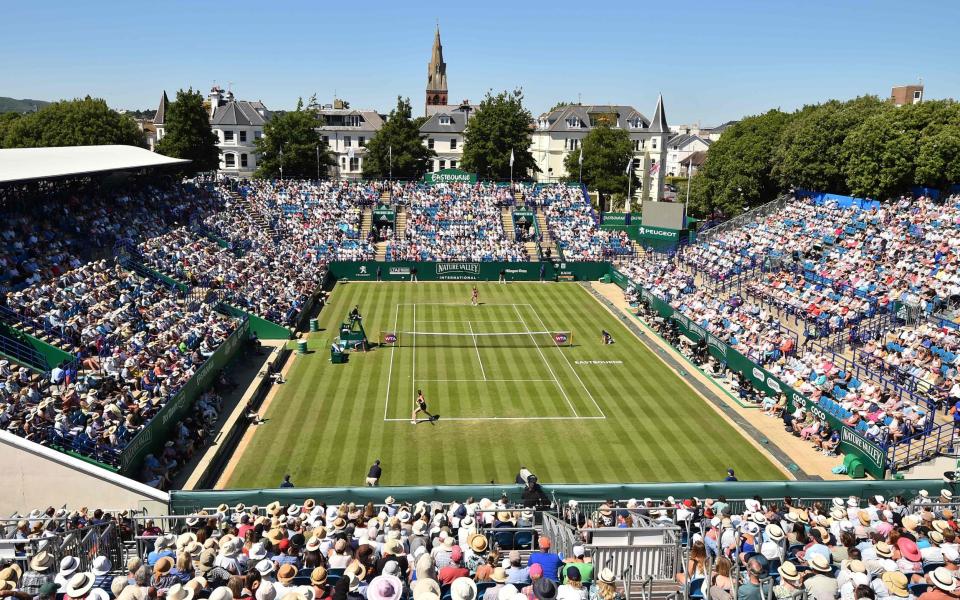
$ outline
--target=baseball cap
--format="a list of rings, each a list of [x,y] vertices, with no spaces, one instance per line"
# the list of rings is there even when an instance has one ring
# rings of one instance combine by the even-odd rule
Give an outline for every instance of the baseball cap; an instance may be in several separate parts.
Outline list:
[[[39,588],[38,596],[42,597],[54,595],[60,588],[59,584],[55,582],[47,582]]]

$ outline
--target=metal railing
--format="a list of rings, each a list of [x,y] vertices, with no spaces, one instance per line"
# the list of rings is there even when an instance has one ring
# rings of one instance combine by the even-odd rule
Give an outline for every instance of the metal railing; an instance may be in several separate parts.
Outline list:
[[[950,454],[954,453],[956,429],[953,421],[935,426],[932,430],[921,432],[893,443],[887,450],[889,467],[892,472],[896,472],[928,459],[944,454]]]
[[[709,242],[719,234],[723,233],[731,229],[738,228],[747,223],[766,216],[775,212],[782,210],[793,197],[789,195],[782,195],[774,200],[741,214],[715,226],[706,231],[698,232],[698,242]]]

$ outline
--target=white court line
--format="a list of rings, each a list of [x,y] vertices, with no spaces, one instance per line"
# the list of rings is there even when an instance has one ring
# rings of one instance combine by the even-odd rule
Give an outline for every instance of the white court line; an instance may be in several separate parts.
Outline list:
[[[474,344],[483,379],[486,382],[486,378],[485,371],[479,351],[476,335],[474,333],[471,322],[467,321]]]
[[[534,417],[502,417],[496,416],[488,417],[483,416],[479,417],[441,417],[440,421],[483,421],[492,420],[515,421],[563,420],[572,420],[576,421],[589,420],[602,420],[606,417],[592,416],[556,416]],[[392,418],[383,420],[387,422],[409,422],[409,419]]]
[[[393,343],[391,350],[391,355],[390,364],[388,372],[388,381],[385,404],[384,415],[384,419],[387,418],[389,402],[391,378],[392,378],[392,373],[396,343]],[[400,305],[398,304],[395,309],[394,331],[396,330],[398,319],[398,314]]]
[[[518,383],[523,382],[554,382],[554,379],[522,379],[518,380],[514,379],[491,379],[420,379],[419,382],[514,382]]]
[[[518,317],[523,323],[524,330],[528,332],[533,343],[554,380],[570,407],[575,417],[578,417],[577,413],[564,388],[557,378],[552,368],[546,359],[536,340],[527,326],[516,304],[514,304],[513,307]]]
[[[570,369],[578,380],[580,384],[602,416],[601,418],[606,418],[605,414],[599,405],[570,362],[566,354],[559,345],[555,341],[555,346],[563,357]],[[545,324],[537,309],[531,305],[527,304],[528,307],[531,308],[539,321],[542,327],[546,330]]]
[[[472,320],[472,322],[485,323],[519,323],[522,321],[514,320]],[[461,323],[464,321],[460,319],[454,320],[422,320],[422,319],[417,322],[422,323]]]
[[[416,303],[413,303],[413,329],[412,358],[411,381],[411,399],[416,398],[415,362],[416,350]]]
[[[429,303],[419,302],[421,303],[401,303],[401,306],[419,305],[422,306],[451,306],[470,307],[470,303],[459,303],[449,302],[445,303],[441,302]],[[518,306],[514,303],[495,303],[481,302],[480,307],[489,306]]]

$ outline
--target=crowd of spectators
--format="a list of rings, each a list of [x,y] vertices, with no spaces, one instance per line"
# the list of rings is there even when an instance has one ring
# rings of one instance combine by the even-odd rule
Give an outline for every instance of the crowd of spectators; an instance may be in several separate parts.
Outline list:
[[[619,249],[625,242],[619,233],[611,234],[600,230],[598,217],[590,202],[589,198],[585,198],[581,187],[562,184],[542,186],[534,186],[525,191],[525,197],[544,211],[551,236],[561,251],[565,260],[576,261],[598,261],[603,260],[614,252],[623,254]]]
[[[403,237],[390,243],[387,256],[392,260],[429,261],[433,260],[456,261],[519,261],[528,259],[523,245],[515,240],[506,239],[501,218],[501,207],[511,205],[515,199],[509,187],[487,183],[431,185],[407,185],[396,191],[395,199],[407,204],[408,216]]]
[[[742,500],[685,498],[609,500],[585,513],[575,500],[547,508],[572,527],[573,547],[563,556],[538,526],[540,519],[531,510],[511,504],[507,498],[438,502],[398,502],[390,496],[381,504],[271,503],[264,507],[225,504],[171,521],[156,521],[132,513],[48,508],[31,512],[4,531],[4,538],[23,541],[26,554],[0,564],[0,589],[6,597],[52,600],[167,599],[267,600],[623,600],[624,581],[606,565],[594,563],[590,544],[593,531],[605,528],[680,528],[674,585],[685,595],[719,600],[809,597],[813,600],[944,600],[960,596],[960,544],[952,489],[942,489],[937,496],[921,489],[913,499],[900,496],[837,497],[803,501],[749,497]],[[139,550],[123,557],[125,564],[112,564],[107,556],[62,556],[58,562],[47,547],[29,542],[109,525]],[[526,531],[522,550],[513,547],[499,531]]]

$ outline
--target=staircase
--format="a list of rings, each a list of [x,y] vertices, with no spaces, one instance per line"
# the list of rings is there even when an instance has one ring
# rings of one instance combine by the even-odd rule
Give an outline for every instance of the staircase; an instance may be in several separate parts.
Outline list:
[[[392,199],[391,191],[389,189],[381,190],[379,201],[380,204],[390,204]]]
[[[405,232],[407,220],[406,212],[404,207],[397,207],[396,216],[395,239],[401,240],[405,238]]]
[[[522,187],[514,190],[515,203],[517,206],[521,206],[525,204],[525,195]]]
[[[372,209],[368,208],[365,208],[362,214],[360,230],[360,239],[365,240],[367,239],[371,229],[372,225]]]
[[[385,241],[380,241],[375,244],[375,260],[379,262],[384,262],[386,259],[386,255],[387,249],[389,242]]]
[[[529,262],[539,262],[540,258],[539,254],[540,250],[537,242],[532,241],[528,241],[524,243]]]
[[[258,206],[246,198],[235,193],[231,192],[231,201],[243,205],[252,222],[265,231],[269,231],[272,237],[277,238],[278,232],[261,211]]]
[[[631,240],[631,245],[633,249],[635,258],[639,260],[644,260],[646,257],[646,252],[642,245],[636,240]]]
[[[504,232],[504,237],[508,240],[515,240],[516,238],[515,230],[512,213],[510,209],[506,207],[501,207],[501,220]]]
[[[553,257],[560,257],[559,251],[555,243],[552,239],[545,214],[540,207],[537,207],[536,214],[538,229],[541,236],[540,249],[543,252],[550,248],[552,258]]]

